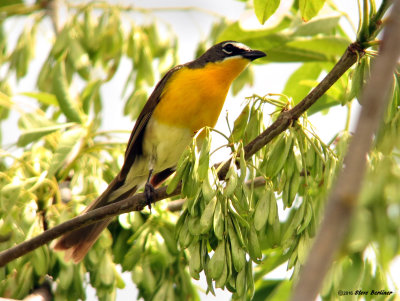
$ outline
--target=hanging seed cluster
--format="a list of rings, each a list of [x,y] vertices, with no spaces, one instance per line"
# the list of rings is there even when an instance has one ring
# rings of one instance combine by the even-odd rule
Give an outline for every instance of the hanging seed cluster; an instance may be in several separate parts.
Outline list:
[[[319,205],[313,204],[312,195],[315,188],[318,193],[318,187],[324,183],[330,183],[336,164],[336,160],[332,152],[315,137],[307,133],[300,124],[296,124],[291,128],[280,135],[269,145],[261,150],[248,162],[244,158],[243,141],[237,138],[242,137],[250,141],[263,130],[262,102],[260,101],[246,106],[235,122],[230,139],[232,140],[233,158],[224,181],[219,181],[215,167],[209,168],[210,138],[207,129],[199,151],[195,141],[185,152],[177,166],[176,174],[170,183],[167,191],[173,191],[182,180],[182,197],[187,198],[186,205],[176,225],[176,238],[182,248],[187,249],[190,255],[189,268],[191,276],[196,279],[200,279],[200,272],[204,271],[207,279],[208,290],[214,293],[214,288],[225,288],[234,293],[233,298],[244,298],[247,292],[251,296],[254,291],[253,269],[252,262],[260,263],[262,259],[262,250],[285,244],[285,254],[290,254],[288,269],[303,262],[310,243],[310,238],[314,236],[316,223],[319,219]],[[291,210],[290,218],[285,222],[280,221],[278,213],[278,202],[282,203],[284,208],[291,208],[298,198],[298,205]],[[267,183],[260,188],[252,187],[252,179],[261,175]]]

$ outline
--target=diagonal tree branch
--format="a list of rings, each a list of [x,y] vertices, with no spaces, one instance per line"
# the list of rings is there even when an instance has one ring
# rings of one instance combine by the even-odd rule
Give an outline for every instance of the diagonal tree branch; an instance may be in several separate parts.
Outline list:
[[[293,293],[292,300],[298,301],[309,300],[315,300],[322,284],[324,277],[332,263],[335,255],[341,245],[349,227],[351,218],[358,201],[358,197],[366,169],[367,155],[371,148],[373,140],[373,136],[377,131],[383,116],[389,100],[388,95],[393,81],[392,77],[397,63],[400,57],[400,0],[396,0],[385,28],[380,51],[372,67],[371,76],[362,94],[361,101],[363,105],[356,129],[344,161],[344,167],[341,171],[329,198],[324,219],[306,263],[300,275],[299,281]]]
[[[0,266],[3,266],[9,262],[32,251],[41,246],[66,233],[83,227],[109,217],[113,217],[121,214],[133,211],[141,211],[147,204],[145,193],[138,193],[122,201],[111,204],[88,212],[71,219],[52,228],[35,237],[4,251],[0,252]],[[181,189],[181,185],[178,185],[175,191],[168,195],[166,192],[166,186],[160,188],[155,190],[154,203],[168,197],[174,196],[179,194]]]
[[[344,54],[331,71],[326,76],[317,87],[316,87],[298,104],[290,110],[282,112],[274,123],[245,147],[245,158],[248,159],[259,150],[277,136],[284,131],[310,107],[356,62],[358,58],[364,54],[364,50],[356,43],[352,43],[347,49]],[[52,228],[33,238],[4,251],[0,252],[0,266],[3,266],[9,262],[39,247],[68,232],[85,226],[91,224],[108,217],[113,217],[120,214],[133,211],[140,211],[147,205],[145,195],[141,193],[128,198],[122,201],[99,208],[81,215]],[[180,194],[181,185],[178,185],[177,189],[169,195],[166,192],[166,186],[155,190],[155,195],[154,202]],[[220,179],[225,179],[229,166],[229,160],[221,169],[218,174]]]

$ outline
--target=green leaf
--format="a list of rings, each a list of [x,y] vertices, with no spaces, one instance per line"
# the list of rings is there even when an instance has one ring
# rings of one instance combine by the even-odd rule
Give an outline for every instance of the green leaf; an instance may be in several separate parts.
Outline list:
[[[57,58],[68,48],[68,45],[71,39],[70,34],[72,30],[71,29],[70,25],[67,25],[63,27],[63,29],[57,35],[56,39],[54,43],[50,53],[52,57]]]
[[[342,55],[349,43],[348,39],[334,36],[324,37],[302,38],[298,38],[294,40],[290,37],[286,37],[286,41],[284,41],[281,35],[281,41],[274,39],[265,43],[268,48],[272,43],[276,42],[276,47],[266,49],[268,56],[268,61],[279,62],[299,62],[322,61],[326,61],[330,62],[335,60],[337,56]]]
[[[33,52],[35,44],[36,29],[36,25],[32,26],[26,26],[19,36],[16,47],[10,56],[10,70],[14,69],[16,73],[17,79],[19,79],[23,77],[27,74],[28,70],[29,63],[33,56]]]
[[[370,75],[370,58],[366,56],[366,57],[362,58],[360,62],[356,67],[352,75],[351,80],[351,88],[349,96],[349,100],[355,98],[353,97],[357,97],[358,102],[359,100],[360,94]]]
[[[302,17],[304,21],[308,21],[314,17],[316,16],[319,11],[323,6],[325,2],[325,0],[299,0],[299,6],[301,14]]]
[[[318,18],[306,23],[304,23],[297,27],[294,33],[295,36],[311,36],[319,34],[328,34],[326,35],[332,34],[332,33],[337,27],[341,16],[326,16],[328,17]]]
[[[306,51],[296,48],[284,46],[283,47],[279,47],[268,51],[268,61],[273,62],[304,62],[321,61],[325,61],[327,60],[326,56],[320,53],[313,51]]]
[[[155,79],[153,70],[152,65],[153,60],[153,56],[149,47],[146,43],[140,48],[139,53],[139,57],[138,61],[135,66],[137,71],[136,77],[135,84],[138,87],[144,84],[146,84],[149,86],[153,86]]]
[[[45,116],[43,112],[38,110],[38,111],[33,112],[31,113],[23,114],[18,122],[18,125],[21,129],[26,130],[31,130],[31,129],[57,125],[55,122],[49,119]]]
[[[87,84],[85,88],[82,93],[82,108],[85,114],[89,114],[90,109],[90,105],[96,101],[96,100],[100,100],[100,89],[102,83],[104,83],[100,80],[96,80]]]
[[[86,131],[82,128],[74,128],[65,132],[61,135],[59,143],[51,161],[50,166],[48,172],[48,176],[51,177],[56,173],[67,160],[72,162],[74,156],[78,155],[79,147],[79,141],[84,135]]]
[[[37,140],[44,136],[57,131],[64,128],[74,125],[74,123],[63,123],[65,124],[60,124],[49,126],[42,127],[24,131],[22,133],[18,140],[17,145],[18,146],[22,147],[27,145],[28,144]]]
[[[88,68],[90,67],[90,62],[89,57],[87,53],[79,41],[75,39],[71,39],[68,46],[69,51],[68,54],[68,59],[72,64],[75,69],[79,71],[79,74],[86,80],[90,79],[89,78],[89,72]]]
[[[47,58],[40,70],[39,74],[37,78],[36,83],[37,86],[40,91],[51,92],[52,94],[52,84],[54,72],[54,66],[53,59],[49,57],[50,58]]]
[[[280,284],[276,287],[272,295],[274,295],[268,300],[270,301],[290,300],[290,295],[292,291],[292,281],[286,280],[282,280]]]
[[[319,53],[328,57],[334,56],[338,56],[342,55],[348,46],[350,42],[349,40],[341,37],[333,36],[322,36],[324,37],[302,38],[298,38],[294,40],[287,43],[287,47],[293,47],[302,50]]]
[[[305,79],[317,80],[322,70],[321,64],[316,62],[308,62],[310,63],[305,63],[296,70],[291,75],[287,81],[284,89],[282,93],[288,96],[293,98],[295,104],[297,104],[308,94],[311,89],[309,86],[302,85],[301,81]]]
[[[69,93],[64,61],[59,60],[56,64],[54,69],[53,88],[55,94],[61,110],[69,121],[73,121],[78,123],[82,123],[81,117],[79,114],[78,109],[76,104]]]
[[[2,2],[1,0],[0,7],[3,7],[3,9],[8,6],[17,6],[17,4],[23,4],[23,0],[3,0]]]
[[[249,46],[254,48],[256,46],[252,44],[262,41],[268,40],[269,36],[280,32],[289,27],[292,21],[291,17],[285,16],[281,21],[281,22],[274,27],[260,30],[246,30],[241,27],[239,22],[233,23],[224,30],[220,35],[216,41],[231,40],[239,40]]]
[[[140,89],[135,89],[128,98],[124,107],[124,115],[129,115],[132,119],[136,119],[137,118],[146,102],[147,98],[147,93],[145,89],[139,88]]]
[[[12,92],[10,91],[6,91],[9,87],[8,83],[3,81],[0,81],[0,120],[5,120],[9,117],[10,111],[11,106],[12,108],[12,103],[8,96],[7,96],[8,92]],[[7,93],[7,94],[3,94],[2,91]],[[1,140],[1,132],[0,134],[0,142]]]
[[[345,73],[345,75],[332,85],[324,95],[314,104],[310,108],[307,112],[309,116],[316,113],[321,111],[326,114],[328,108],[339,105],[343,105],[349,98],[348,94],[349,94],[347,85],[348,81]],[[318,83],[318,80],[313,80],[303,79],[305,80],[300,80],[299,85],[302,86],[307,86],[311,89],[315,87]],[[330,70],[332,64],[326,63],[324,70]],[[327,68],[328,64],[330,66]]]
[[[254,0],[254,7],[255,13],[258,19],[261,24],[264,24],[269,18],[276,10],[279,6],[280,2],[280,0]]]
[[[241,113],[238,117],[234,122],[234,125],[231,136],[234,142],[236,142],[243,138],[242,137],[244,133],[248,123],[250,112],[250,108],[248,103],[243,109]]]
[[[253,298],[252,301],[261,301],[270,300],[270,299],[273,294],[273,293],[279,286],[283,281],[288,281],[286,280],[272,280],[262,279],[262,281],[258,282],[257,285],[255,293]],[[281,299],[283,300],[287,300],[288,298],[286,299]]]
[[[52,94],[44,92],[24,92],[19,94],[37,99],[40,102],[46,105],[54,106],[58,106],[57,98]]]

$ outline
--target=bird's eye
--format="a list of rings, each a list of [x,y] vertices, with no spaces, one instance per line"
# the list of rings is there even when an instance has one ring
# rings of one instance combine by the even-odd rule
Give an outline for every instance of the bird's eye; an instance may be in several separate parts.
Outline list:
[[[224,53],[225,52],[227,54],[232,54],[235,49],[235,46],[233,44],[229,43],[228,43],[224,45],[222,49]]]

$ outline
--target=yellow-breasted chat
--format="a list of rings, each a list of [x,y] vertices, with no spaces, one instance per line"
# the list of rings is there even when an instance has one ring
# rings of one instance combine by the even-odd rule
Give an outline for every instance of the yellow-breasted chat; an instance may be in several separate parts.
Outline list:
[[[128,142],[125,154],[125,160],[120,172],[101,195],[86,208],[85,212],[122,200],[133,194],[144,185],[146,194],[151,200],[151,192],[154,186],[158,185],[174,172],[174,168],[184,150],[188,146],[196,132],[206,126],[212,127],[216,124],[232,81],[244,70],[251,61],[266,56],[264,52],[252,49],[241,43],[233,41],[224,41],[213,46],[198,58],[185,64],[179,65],[169,70],[156,86],[146,103],[135,124]],[[56,242],[55,250],[66,250],[66,259],[72,258],[76,262],[82,260],[88,251],[111,220],[108,219],[65,234]]]

